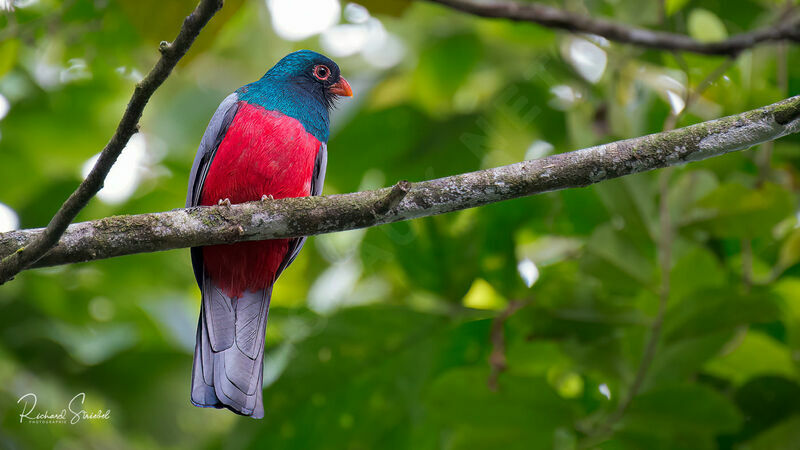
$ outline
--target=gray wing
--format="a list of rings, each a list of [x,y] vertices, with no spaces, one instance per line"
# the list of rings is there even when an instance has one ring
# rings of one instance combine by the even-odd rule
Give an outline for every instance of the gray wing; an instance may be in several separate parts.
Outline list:
[[[190,173],[186,203],[186,207],[199,205],[205,180],[215,154],[238,110],[238,94],[234,93],[224,99],[212,117],[203,136]],[[192,264],[198,285],[202,288],[203,280],[203,271],[202,254],[199,247],[193,247],[191,251]]]
[[[318,196],[322,193],[327,163],[327,145],[322,143],[315,160],[314,171],[311,182],[311,196]],[[280,265],[276,274],[276,278],[292,263],[299,253],[306,241],[306,237],[294,238],[289,241],[289,245],[287,255]]]

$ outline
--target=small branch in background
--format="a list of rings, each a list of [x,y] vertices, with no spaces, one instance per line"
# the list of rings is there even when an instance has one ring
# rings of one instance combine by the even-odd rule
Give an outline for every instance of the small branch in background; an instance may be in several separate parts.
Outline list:
[[[659,209],[660,235],[658,242],[659,264],[661,271],[661,282],[659,290],[659,300],[657,314],[650,326],[649,337],[633,382],[625,397],[620,403],[605,425],[606,430],[610,431],[617,422],[622,418],[634,399],[640,392],[649,370],[655,357],[659,343],[670,292],[671,251],[672,241],[672,226],[669,212],[668,197],[669,179],[672,172],[671,168],[661,172],[659,179],[659,190],[660,194]]]
[[[742,247],[742,281],[746,292],[750,292],[753,282],[753,266],[752,243],[751,239],[743,239],[741,243]]]
[[[385,214],[376,214],[373,206],[391,193],[392,188],[332,196],[289,198],[265,202],[260,201],[228,206],[197,207],[130,216],[117,216],[71,225],[58,244],[34,266],[60,265],[146,252],[247,241],[304,236],[343,231],[446,213],[551,191],[586,186],[610,179],[670,166],[680,165],[744,149],[800,131],[800,95],[751,111],[674,130],[520,162],[506,166],[408,184],[406,196]],[[41,238],[43,229],[31,229],[0,233],[0,256],[13,254],[20,248]]]
[[[492,346],[492,350],[489,357],[490,375],[487,384],[490,390],[496,391],[498,387],[498,381],[499,375],[507,369],[507,362],[505,354],[505,331],[504,327],[506,320],[523,307],[530,303],[530,300],[512,300],[495,318],[492,323],[490,331],[490,339]]]
[[[614,412],[596,430],[588,430],[589,438],[585,444],[592,444],[596,440],[601,440],[613,432],[614,425],[622,419],[636,396],[640,393],[657,352],[670,293],[671,255],[673,237],[673,226],[669,211],[668,197],[669,193],[669,182],[673,168],[669,166],[659,175],[659,228],[660,232],[657,240],[659,261],[659,266],[661,270],[661,281],[658,292],[659,301],[657,313],[650,326],[648,338],[644,349],[642,358],[630,387]],[[673,129],[684,112],[719,78],[735,63],[736,57],[729,57],[698,84],[695,89],[687,90],[684,107],[680,112],[671,114],[664,123],[664,131],[669,131]],[[675,58],[689,77],[688,66],[680,55],[676,53]]]
[[[133,134],[138,133],[138,122],[147,103],[157,88],[165,81],[177,63],[186,53],[202,29],[216,12],[222,7],[222,0],[201,0],[195,10],[185,19],[177,36],[172,43],[162,43],[160,48],[161,56],[153,68],[142,81],[137,84],[116,131],[101,153],[97,161],[89,174],[58,210],[45,229],[23,247],[4,257],[0,262],[0,285],[12,279],[16,274],[34,264],[56,245],[70,223],[102,187],[106,176]]]
[[[610,40],[654,49],[683,51],[711,55],[725,55],[734,56],[745,50],[766,42],[787,41],[800,42],[800,19],[793,17],[793,11],[787,12],[788,18],[774,25],[749,32],[735,35],[725,40],[716,42],[701,42],[685,35],[639,28],[602,19],[598,19],[538,3],[526,3],[496,0],[477,2],[473,0],[427,0],[469,14],[489,18],[502,18],[510,20],[535,23],[545,27],[598,35]]]

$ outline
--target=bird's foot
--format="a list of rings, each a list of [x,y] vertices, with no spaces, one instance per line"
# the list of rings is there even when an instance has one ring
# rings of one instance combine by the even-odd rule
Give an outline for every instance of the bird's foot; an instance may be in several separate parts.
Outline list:
[[[263,195],[262,194],[261,201],[274,200],[274,199],[273,195],[265,195],[267,194]]]
[[[221,199],[218,201],[218,205],[222,206],[223,205],[227,207],[230,207],[231,205],[229,198],[223,198],[225,199]]]

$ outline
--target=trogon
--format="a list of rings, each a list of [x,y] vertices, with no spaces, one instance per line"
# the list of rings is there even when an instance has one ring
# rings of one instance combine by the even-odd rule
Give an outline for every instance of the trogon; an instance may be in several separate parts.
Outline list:
[[[337,63],[322,55],[306,49],[286,55],[259,80],[244,86],[225,98],[214,114],[203,136],[191,170],[186,203],[187,207],[321,194],[325,174],[329,133],[329,113],[338,96],[352,96],[351,85],[341,76]],[[297,256],[305,241],[304,237],[249,242],[191,248],[191,257],[194,273],[202,295],[193,364],[191,398],[192,404],[202,407],[227,408],[239,414],[261,419],[264,415],[262,395],[263,358],[268,310],[273,286],[277,278]]]

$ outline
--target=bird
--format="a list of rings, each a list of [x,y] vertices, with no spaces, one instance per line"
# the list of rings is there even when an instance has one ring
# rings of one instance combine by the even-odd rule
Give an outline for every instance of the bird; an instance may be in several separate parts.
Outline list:
[[[213,115],[204,133],[190,173],[186,207],[244,203],[250,201],[321,195],[326,169],[330,119],[329,115],[337,98],[353,96],[350,84],[341,74],[338,65],[326,56],[309,50],[299,50],[284,56],[258,80],[243,86],[225,98]],[[263,418],[263,359],[268,312],[274,282],[297,256],[307,238],[301,237],[198,247],[191,248],[191,262],[202,297],[196,337],[191,384],[191,404],[200,407],[225,408],[244,416]]]

